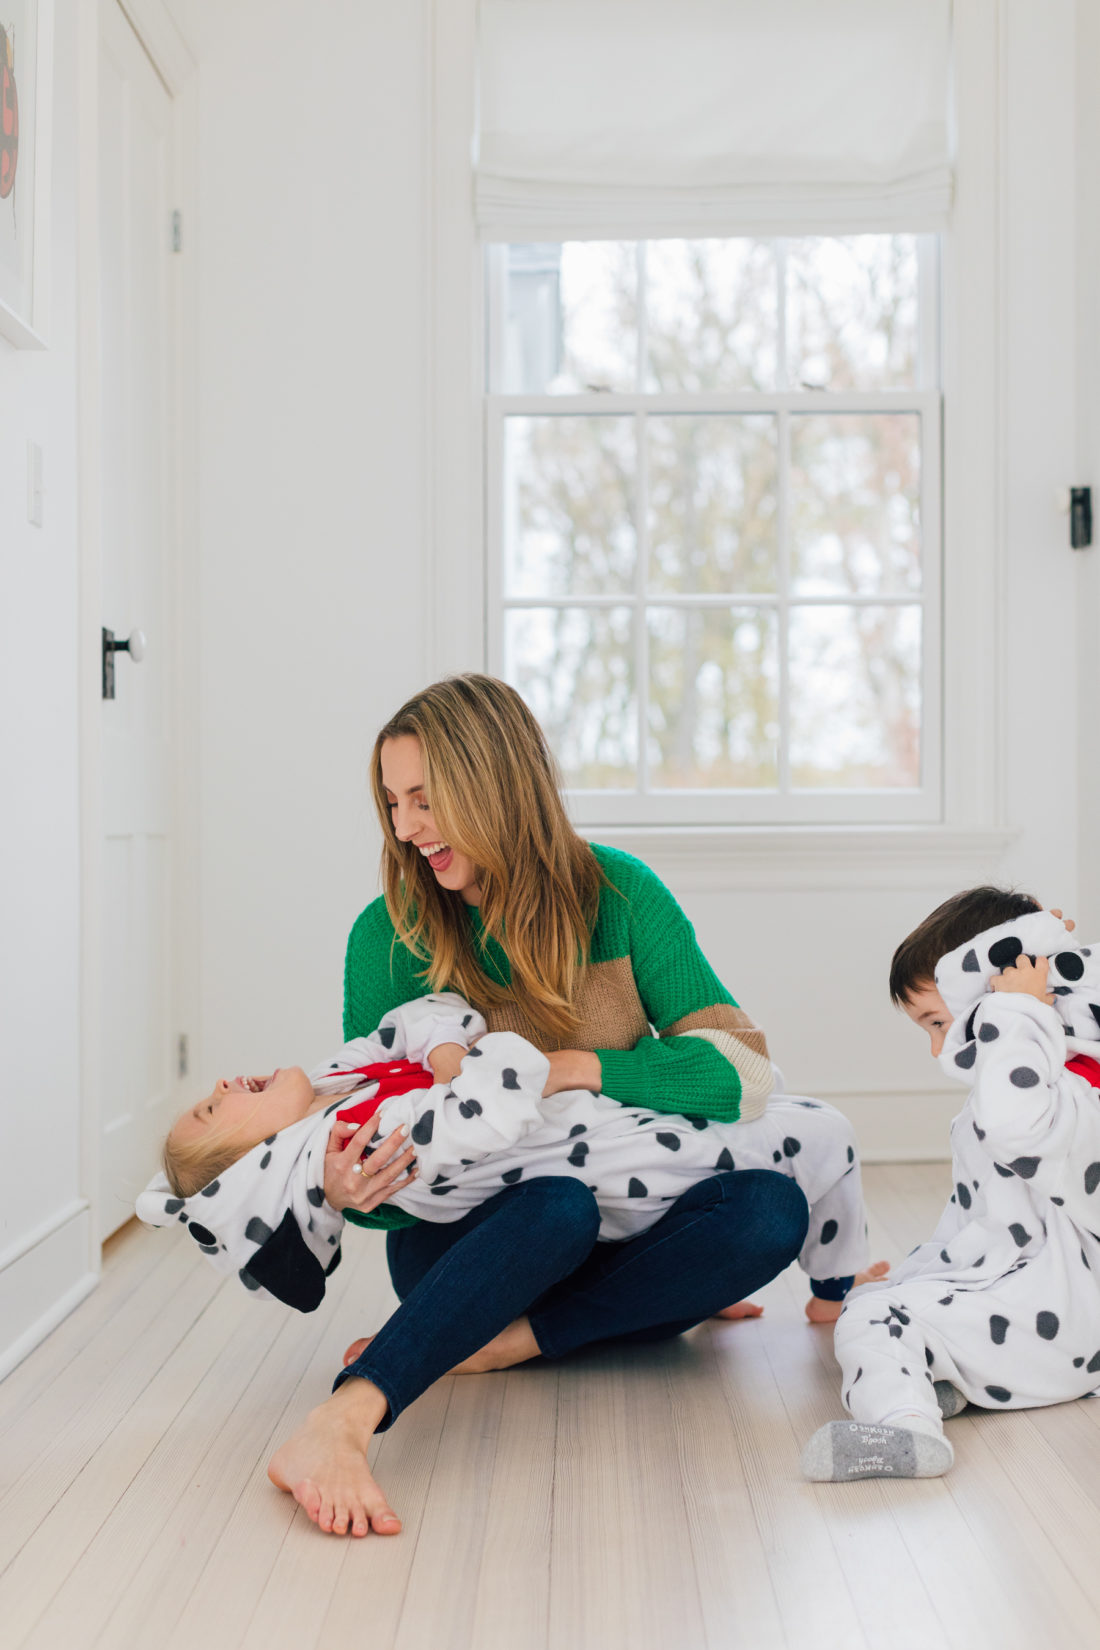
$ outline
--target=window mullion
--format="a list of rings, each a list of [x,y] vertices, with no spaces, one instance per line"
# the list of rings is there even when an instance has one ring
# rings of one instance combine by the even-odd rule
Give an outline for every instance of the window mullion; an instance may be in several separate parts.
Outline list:
[[[634,603],[634,650],[638,723],[637,790],[644,794],[649,789],[648,736],[648,640],[646,598],[649,545],[648,503],[649,483],[645,414],[640,409],[635,416],[635,430],[637,445],[636,527],[636,557]]]
[[[778,415],[777,445],[778,451],[777,542],[777,618],[779,725],[777,761],[777,781],[779,793],[784,796],[790,792],[790,673],[789,665],[790,559],[789,533],[790,515],[789,412],[781,411]]]

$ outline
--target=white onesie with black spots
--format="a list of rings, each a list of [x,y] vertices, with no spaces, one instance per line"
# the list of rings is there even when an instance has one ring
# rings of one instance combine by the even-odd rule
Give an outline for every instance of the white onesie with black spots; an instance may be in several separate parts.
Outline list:
[[[1100,961],[1089,947],[1074,949],[1062,921],[1042,911],[990,930],[941,960],[935,982],[953,1018],[939,1061],[947,1072],[972,1084],[968,1101],[951,1126],[953,1192],[932,1238],[913,1251],[885,1282],[867,1284],[851,1293],[835,1331],[844,1402],[857,1421],[877,1423],[902,1410],[940,1418],[932,1381],[948,1379],[973,1403],[988,1408],[1025,1408],[1080,1398],[1100,1388],[1100,1092],[1064,1064],[1074,1054],[1100,1054]],[[1056,995],[1053,1008],[1031,995],[992,991],[989,981],[1021,953],[1050,957],[1049,987]]]
[[[353,1068],[405,1057],[422,1062],[441,1043],[471,1044],[454,1082],[390,1097],[378,1109],[377,1142],[404,1124],[416,1149],[418,1178],[388,1200],[393,1206],[434,1222],[454,1222],[509,1185],[538,1176],[565,1175],[581,1179],[593,1190],[600,1211],[600,1239],[627,1240],[652,1226],[690,1186],[718,1172],[751,1169],[777,1170],[796,1180],[810,1203],[810,1224],[799,1262],[814,1280],[848,1277],[866,1264],[866,1223],[853,1131],[843,1115],[820,1101],[784,1095],[773,1096],[761,1117],[742,1123],[721,1123],[622,1105],[597,1091],[571,1090],[543,1097],[550,1062],[532,1044],[512,1033],[485,1034],[484,1021],[453,993],[418,999],[389,1014],[372,1037],[356,1039],[309,1076],[318,1094],[346,1092]],[[138,1213],[153,1224],[186,1223],[214,1264],[238,1275],[247,1288],[288,1299],[279,1274],[285,1254],[300,1260],[287,1220],[288,1211],[324,1276],[335,1265],[342,1219],[323,1199],[325,1144],[341,1101],[263,1142],[191,1199],[176,1199],[160,1175],[138,1202]]]

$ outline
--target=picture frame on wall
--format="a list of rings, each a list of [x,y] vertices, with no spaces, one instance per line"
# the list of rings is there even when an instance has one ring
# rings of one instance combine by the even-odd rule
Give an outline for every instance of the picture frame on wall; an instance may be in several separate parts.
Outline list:
[[[18,348],[46,347],[48,292],[53,7],[52,0],[0,0],[0,335]]]

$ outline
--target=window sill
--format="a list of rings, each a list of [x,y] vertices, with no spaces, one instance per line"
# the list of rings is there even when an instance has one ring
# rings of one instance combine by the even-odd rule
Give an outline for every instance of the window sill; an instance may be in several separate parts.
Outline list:
[[[998,877],[1001,860],[1020,832],[1003,827],[871,826],[680,827],[581,827],[582,836],[623,850],[646,862],[675,891],[862,891],[878,889],[928,889],[948,891]]]

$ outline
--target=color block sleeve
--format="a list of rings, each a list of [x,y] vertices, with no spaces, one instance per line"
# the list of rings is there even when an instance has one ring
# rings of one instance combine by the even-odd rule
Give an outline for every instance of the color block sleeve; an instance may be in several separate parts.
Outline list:
[[[657,1032],[629,1050],[598,1050],[604,1092],[623,1102],[667,1112],[681,1112],[721,1121],[747,1120],[760,1115],[773,1086],[773,1071],[764,1034],[724,988],[698,945],[692,925],[668,889],[655,874],[639,863],[623,893],[630,902],[629,933],[631,966],[644,1011]]]

